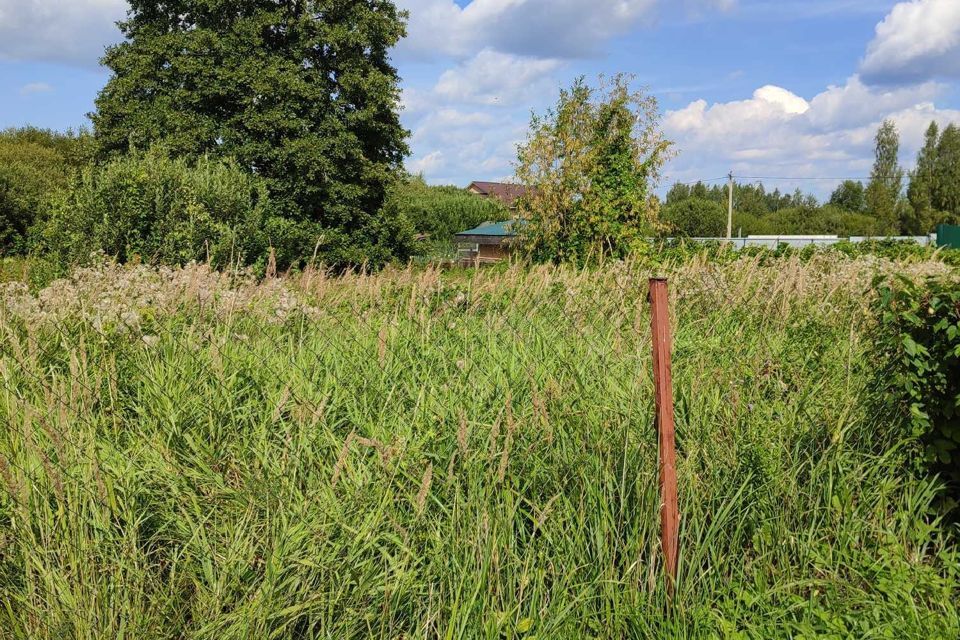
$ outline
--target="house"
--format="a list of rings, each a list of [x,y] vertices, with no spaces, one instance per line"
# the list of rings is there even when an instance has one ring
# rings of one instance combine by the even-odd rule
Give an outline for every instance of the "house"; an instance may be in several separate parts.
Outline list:
[[[498,200],[503,203],[506,207],[512,210],[516,210],[516,201],[527,193],[527,187],[522,185],[493,182],[478,181],[474,181],[467,187],[467,191],[484,197]]]
[[[459,245],[458,258],[461,263],[470,265],[495,263],[508,258],[512,248],[512,242],[516,235],[515,228],[517,221],[486,222],[475,228],[458,233],[454,235],[454,241]]]

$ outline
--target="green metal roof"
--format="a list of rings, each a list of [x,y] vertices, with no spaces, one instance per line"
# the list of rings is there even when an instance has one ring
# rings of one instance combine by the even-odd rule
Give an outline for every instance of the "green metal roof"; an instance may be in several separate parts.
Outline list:
[[[486,222],[475,228],[457,233],[456,236],[494,236],[511,237],[517,235],[511,228],[515,225],[516,221],[512,220],[507,221],[493,222]]]

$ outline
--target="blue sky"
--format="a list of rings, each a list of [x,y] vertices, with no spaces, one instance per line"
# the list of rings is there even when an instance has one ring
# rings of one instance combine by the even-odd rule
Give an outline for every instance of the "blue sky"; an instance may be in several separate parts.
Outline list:
[[[578,76],[628,72],[660,100],[664,130],[679,154],[665,169],[665,182],[719,177],[731,170],[738,176],[774,176],[788,179],[763,181],[784,189],[800,188],[823,195],[842,177],[867,176],[872,159],[872,135],[883,118],[893,118],[901,130],[903,163],[910,166],[929,120],[960,122],[960,0],[458,0],[397,0],[410,13],[409,36],[393,55],[403,79],[404,123],[412,133],[408,167],[434,183],[466,184],[475,179],[502,179],[510,177],[516,144],[523,139],[531,110],[542,111],[554,101],[559,88]],[[60,129],[82,126],[107,73],[96,64],[104,46],[120,37],[113,23],[124,15],[125,0],[0,0],[0,127],[29,124]]]

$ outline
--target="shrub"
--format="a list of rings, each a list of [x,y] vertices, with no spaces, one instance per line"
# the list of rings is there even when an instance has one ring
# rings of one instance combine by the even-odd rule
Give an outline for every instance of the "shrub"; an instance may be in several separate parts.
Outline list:
[[[700,198],[690,198],[664,206],[661,215],[662,221],[669,225],[669,233],[690,237],[723,237],[726,233],[727,211],[717,202]]]
[[[511,214],[499,201],[482,197],[455,186],[428,186],[422,177],[415,176],[399,182],[391,189],[386,206],[390,213],[386,218],[401,217],[412,225],[416,233],[425,236],[425,243],[419,248],[427,253],[438,253],[447,251],[452,244],[451,236],[456,233],[477,226],[486,221],[497,221],[507,219]]]
[[[517,176],[519,182],[532,187],[528,195],[518,201],[519,215],[527,221],[520,234],[520,246],[535,259],[579,263],[608,256],[619,257],[647,246],[644,240],[656,231],[656,209],[651,204],[651,190],[667,157],[670,144],[662,135],[656,99],[639,91],[632,91],[627,76],[618,75],[598,89],[590,88],[581,77],[568,90],[562,90],[556,107],[542,116],[533,115],[527,140],[518,149]]]
[[[141,260],[153,263],[181,264],[194,260],[210,260],[214,265],[223,266],[236,262],[249,263],[264,259],[267,243],[265,224],[269,210],[269,199],[263,182],[243,171],[235,162],[202,158],[193,166],[181,159],[172,159],[157,150],[113,160],[101,167],[86,169],[73,187],[52,202],[49,220],[38,230],[38,247],[48,252],[53,260],[63,266],[86,263],[92,253],[101,251],[122,261]]]
[[[67,186],[79,167],[85,162],[86,135],[63,134],[32,128],[9,129],[0,133],[0,256],[21,254],[26,251],[28,230],[42,217],[52,193]]]
[[[770,229],[769,233],[788,235],[793,234],[830,234],[844,236],[874,235],[879,231],[876,219],[869,215],[850,212],[831,205],[820,207],[792,207],[769,214],[762,218],[765,225]]]
[[[960,487],[960,282],[954,277],[932,277],[921,283],[900,277],[890,282],[877,282],[880,288],[875,308],[880,321],[878,339],[883,394],[888,405],[905,424],[909,434],[922,446],[921,468],[942,473],[951,483],[954,496]]]

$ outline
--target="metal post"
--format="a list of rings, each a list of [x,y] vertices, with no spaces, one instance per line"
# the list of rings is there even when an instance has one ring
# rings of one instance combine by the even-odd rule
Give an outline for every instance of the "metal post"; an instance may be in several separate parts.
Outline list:
[[[671,365],[671,332],[669,316],[667,278],[651,278],[649,282],[649,298],[651,305],[651,317],[655,394],[655,415],[658,434],[659,456],[659,472],[661,499],[661,541],[668,592],[672,594],[677,575],[679,518],[676,470],[675,431]]]
[[[732,237],[732,228],[733,206],[733,196],[734,182],[732,170],[728,176],[728,211],[727,232],[726,236],[728,244]]]

